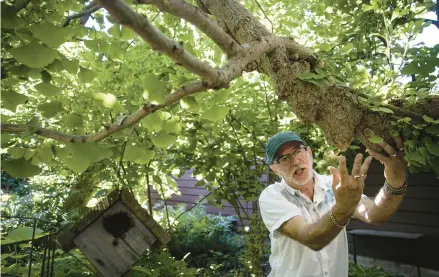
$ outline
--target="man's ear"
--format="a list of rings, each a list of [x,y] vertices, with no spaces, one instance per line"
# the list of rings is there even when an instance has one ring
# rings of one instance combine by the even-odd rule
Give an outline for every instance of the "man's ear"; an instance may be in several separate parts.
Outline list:
[[[312,151],[310,147],[308,145],[307,147],[307,152],[310,156],[311,158],[312,156]]]
[[[274,166],[275,165],[269,165],[270,169],[277,175],[280,176],[276,170]]]

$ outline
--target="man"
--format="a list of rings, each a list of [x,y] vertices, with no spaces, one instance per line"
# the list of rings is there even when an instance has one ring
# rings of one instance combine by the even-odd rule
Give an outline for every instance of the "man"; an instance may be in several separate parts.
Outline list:
[[[362,153],[356,156],[351,174],[347,172],[345,156],[339,156],[339,168],[329,167],[332,177],[317,174],[313,169],[312,149],[296,134],[292,132],[281,132],[270,138],[266,145],[266,160],[270,167],[282,180],[271,185],[264,189],[259,198],[261,215],[266,226],[270,230],[271,248],[270,264],[272,269],[269,277],[348,277],[348,245],[345,226],[349,223],[350,218],[354,217],[367,223],[376,224],[384,223],[397,209],[407,187],[407,165],[403,156],[403,142],[400,137],[394,138],[398,150],[384,142],[379,144],[389,156],[382,155],[372,151],[367,152],[371,155],[362,162]],[[386,182],[374,200],[363,195],[364,181],[373,156],[385,165],[384,171]]]

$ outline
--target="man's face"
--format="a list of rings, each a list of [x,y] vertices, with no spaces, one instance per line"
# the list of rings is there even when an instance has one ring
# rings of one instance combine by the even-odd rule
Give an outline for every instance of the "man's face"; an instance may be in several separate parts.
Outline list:
[[[299,186],[303,186],[311,180],[313,176],[312,163],[312,151],[308,146],[307,148],[301,144],[296,142],[287,142],[282,145],[277,152],[275,156],[274,163],[270,166],[273,171],[278,175],[284,179],[288,184],[294,184]]]

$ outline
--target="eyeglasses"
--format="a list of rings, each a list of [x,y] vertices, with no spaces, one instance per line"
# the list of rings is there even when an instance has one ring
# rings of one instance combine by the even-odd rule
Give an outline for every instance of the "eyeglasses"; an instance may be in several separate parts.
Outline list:
[[[290,153],[286,154],[281,156],[274,161],[273,164],[276,163],[278,163],[283,166],[286,166],[290,164],[293,158],[294,157],[298,159],[300,159],[304,157],[306,152],[306,147],[301,147]]]

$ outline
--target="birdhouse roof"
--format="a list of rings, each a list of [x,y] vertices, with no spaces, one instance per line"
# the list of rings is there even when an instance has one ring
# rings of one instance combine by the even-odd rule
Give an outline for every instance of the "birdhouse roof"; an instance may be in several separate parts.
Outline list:
[[[93,207],[88,210],[86,214],[82,217],[71,227],[64,230],[58,237],[58,239],[64,251],[69,251],[75,247],[73,239],[93,223],[108,209],[113,206],[116,202],[121,201],[149,230],[153,235],[157,237],[157,241],[161,244],[165,244],[170,240],[170,236],[153,218],[146,209],[142,208],[133,195],[129,190],[124,188],[124,189],[114,191],[109,194],[100,201]]]

